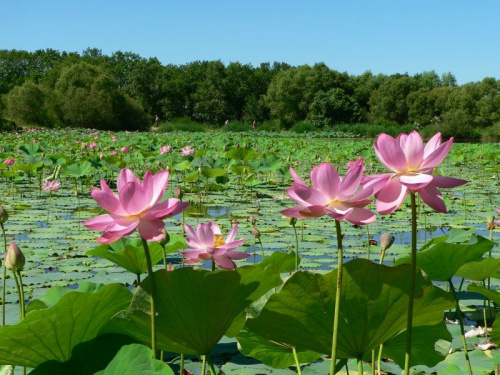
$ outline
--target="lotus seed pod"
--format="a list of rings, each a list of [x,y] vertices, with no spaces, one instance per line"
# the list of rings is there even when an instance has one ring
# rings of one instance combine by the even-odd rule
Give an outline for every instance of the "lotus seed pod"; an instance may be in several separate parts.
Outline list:
[[[254,226],[252,229],[252,235],[256,238],[260,238],[260,231]]]
[[[380,245],[382,249],[382,251],[385,251],[391,247],[395,239],[396,238],[389,233],[383,233],[380,237]]]
[[[8,213],[4,207],[2,206],[4,205],[0,205],[0,223],[3,224],[7,222],[8,218]]]
[[[165,246],[170,242],[170,237],[168,233],[165,228],[162,229],[163,239],[159,241],[159,244],[164,247]]]
[[[287,216],[285,217],[289,224],[293,226],[295,226],[297,222],[297,219],[293,217],[289,217]]]
[[[256,221],[256,219],[253,215],[249,217],[249,222],[253,225],[255,225]]]
[[[182,189],[179,188],[181,187],[176,187],[174,191],[174,196],[180,200],[182,200],[182,199],[184,195],[184,193]]]
[[[494,221],[494,217],[493,215],[489,215],[488,217],[487,215],[487,229],[490,230],[494,230],[496,226]]]
[[[5,258],[5,266],[10,270],[16,271],[20,271],[24,268],[25,262],[25,258],[23,254],[17,245],[13,242],[11,242],[7,251]]]

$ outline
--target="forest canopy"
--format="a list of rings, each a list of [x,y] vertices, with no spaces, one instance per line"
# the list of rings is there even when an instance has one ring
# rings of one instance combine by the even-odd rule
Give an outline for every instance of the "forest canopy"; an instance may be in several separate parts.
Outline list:
[[[65,52],[49,49],[32,52],[17,50],[0,50],[0,117],[14,121],[18,125],[41,125],[51,127],[86,127],[115,130],[146,130],[153,124],[155,115],[162,121],[184,119],[217,127],[223,125],[226,121],[263,122],[272,121],[282,128],[289,128],[295,124],[306,121],[316,128],[358,123],[377,124],[449,127],[462,130],[486,128],[500,122],[500,81],[493,78],[485,78],[481,81],[458,85],[452,73],[438,74],[432,70],[416,74],[375,75],[369,71],[357,76],[334,70],[323,64],[292,66],[284,62],[262,63],[257,66],[233,62],[226,65],[219,61],[196,61],[181,65],[163,64],[156,58],[144,58],[132,52],[116,52],[106,56],[99,49],[88,49],[81,53]]]

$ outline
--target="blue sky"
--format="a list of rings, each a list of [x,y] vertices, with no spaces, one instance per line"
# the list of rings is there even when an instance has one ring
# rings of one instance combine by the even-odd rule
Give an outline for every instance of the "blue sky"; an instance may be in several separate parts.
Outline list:
[[[485,77],[500,78],[500,1],[492,0],[463,1],[459,0],[343,0],[311,0],[307,1],[285,0],[227,0],[143,1],[87,0],[46,1],[0,0],[0,49],[18,49],[33,50],[45,48],[80,52],[88,47],[97,47],[107,54],[118,50],[135,52],[145,57],[157,56],[163,63],[180,64],[196,60],[221,60],[226,63],[234,61],[256,65],[265,61],[282,61],[294,65],[324,62],[333,69],[357,75],[369,69],[374,73],[416,73],[432,69],[440,73],[451,71],[460,83],[480,80]]]

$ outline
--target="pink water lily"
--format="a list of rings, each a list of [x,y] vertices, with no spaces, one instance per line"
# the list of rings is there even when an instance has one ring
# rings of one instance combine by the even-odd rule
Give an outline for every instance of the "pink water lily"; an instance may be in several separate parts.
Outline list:
[[[101,180],[101,189],[92,188],[91,195],[101,207],[111,213],[98,216],[83,223],[88,229],[104,231],[103,235],[97,241],[101,243],[110,243],[130,234],[137,228],[142,238],[152,241],[160,241],[163,237],[164,219],[175,215],[185,210],[188,204],[173,198],[160,202],[168,185],[169,171],[165,170],[160,171],[153,176],[149,170],[145,173],[143,181],[139,180],[131,170],[125,168],[121,170],[117,181],[118,195],[113,192],[106,183],[104,179]]]
[[[355,161],[350,161],[346,163],[346,165],[348,169],[353,168],[359,166],[363,166],[362,173],[364,173],[366,172],[366,168],[364,166],[364,159],[365,158],[361,157]]]
[[[60,187],[60,182],[57,180],[49,181],[51,180],[46,180],[44,181],[44,185],[42,188],[43,191],[58,191]]]
[[[160,149],[160,154],[162,155],[166,155],[171,152],[171,146],[161,146]]]
[[[441,132],[434,135],[425,146],[419,133],[413,130],[409,135],[402,133],[396,139],[386,134],[380,134],[374,145],[376,155],[382,164],[394,172],[392,173],[370,176],[362,182],[367,186],[376,184],[383,187],[375,194],[377,211],[382,214],[388,214],[399,208],[403,203],[409,191],[417,192],[425,203],[435,210],[441,212],[447,212],[443,198],[438,188],[453,188],[464,184],[468,181],[456,178],[433,175],[434,168],[442,162],[450,150],[453,142],[453,137],[442,144],[441,139]]]
[[[188,145],[184,146],[181,151],[181,156],[194,156],[195,151],[194,148],[193,148]]]
[[[360,186],[364,167],[360,163],[349,169],[344,179],[340,177],[334,167],[326,162],[314,168],[311,173],[312,188],[308,186],[291,167],[290,172],[294,181],[291,188],[286,191],[287,195],[300,206],[286,209],[280,212],[285,216],[297,218],[313,218],[327,215],[339,221],[345,220],[358,225],[366,225],[375,221],[376,217],[373,212],[365,208],[371,201],[371,197],[377,184],[372,184],[357,190]]]
[[[15,159],[13,158],[9,158],[7,159],[3,162],[5,166],[9,167],[13,165],[15,163]]]
[[[187,258],[184,263],[191,264],[198,263],[202,261],[211,259],[223,269],[235,269],[236,265],[233,260],[249,258],[250,254],[243,252],[233,251],[244,242],[244,239],[235,240],[238,228],[237,224],[233,226],[227,237],[224,239],[221,234],[221,230],[217,224],[212,222],[207,223],[199,223],[196,230],[187,224],[185,224],[185,229],[188,236],[186,241],[191,250],[185,250],[181,253]]]

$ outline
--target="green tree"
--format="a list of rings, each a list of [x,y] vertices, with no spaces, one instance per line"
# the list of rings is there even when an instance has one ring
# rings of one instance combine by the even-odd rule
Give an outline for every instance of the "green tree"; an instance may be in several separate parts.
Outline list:
[[[408,120],[408,109],[407,98],[410,93],[419,89],[418,81],[407,75],[393,75],[383,82],[378,89],[373,92],[369,101],[371,112],[370,117],[373,122],[382,121],[395,121],[400,124],[405,124]]]
[[[51,101],[50,97],[51,93],[50,90],[32,81],[26,81],[25,83],[12,89],[5,97],[5,116],[22,125],[34,125],[53,126],[56,120],[50,108]]]
[[[359,106],[355,99],[345,93],[343,89],[335,88],[325,92],[319,92],[315,97],[310,108],[310,116],[314,123],[319,127],[328,126],[341,123],[353,123],[361,121],[362,114]]]
[[[114,130],[145,130],[149,124],[141,105],[118,89],[117,83],[111,75],[105,72],[103,68],[81,62],[63,69],[55,85],[55,89],[60,117],[66,126],[85,127]]]

